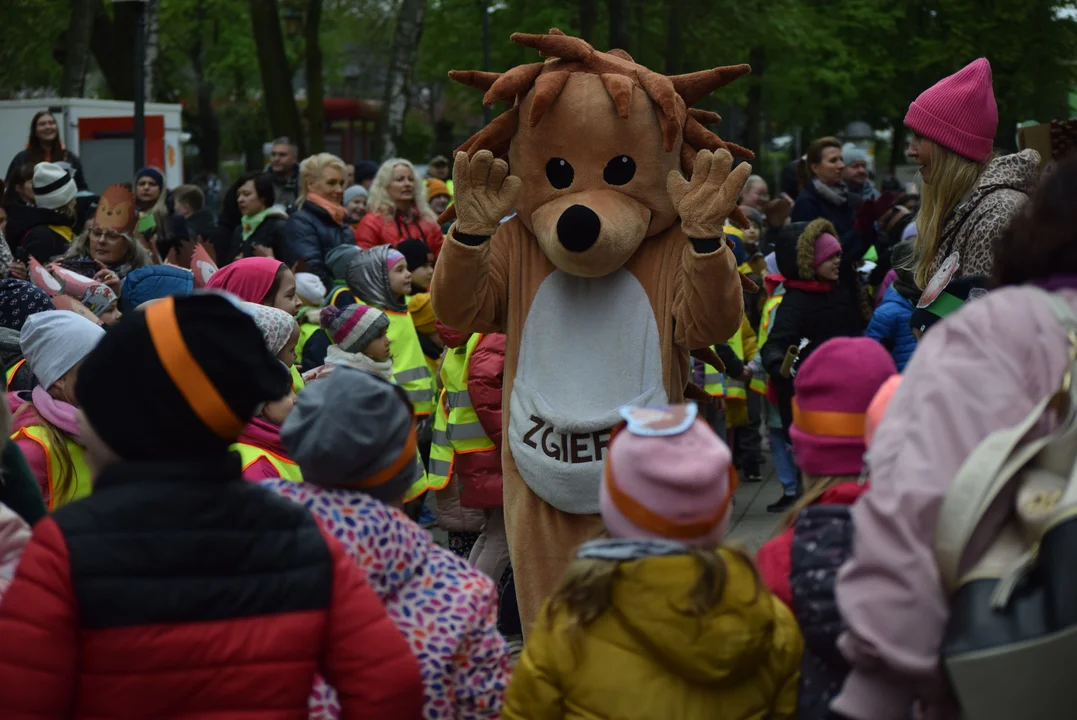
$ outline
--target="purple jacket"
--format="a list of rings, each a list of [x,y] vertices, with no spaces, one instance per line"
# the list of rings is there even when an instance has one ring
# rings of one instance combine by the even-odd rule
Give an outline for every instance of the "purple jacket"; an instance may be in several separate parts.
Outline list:
[[[990,433],[1020,423],[1041,399],[1059,388],[1068,362],[1067,336],[1052,312],[1032,288],[1004,288],[972,303],[933,327],[923,338],[877,432],[868,457],[872,485],[852,509],[855,530],[853,559],[842,568],[835,594],[848,629],[839,646],[854,669],[831,708],[854,720],[906,720],[910,703],[917,698],[925,705],[927,720],[961,717],[949,693],[938,657],[949,610],[934,558],[933,545],[939,509],[953,477],[970,452]],[[987,515],[968,547],[962,572],[979,560],[1002,524],[1004,512]],[[1064,290],[1064,297],[1077,310],[1077,291]],[[1032,433],[1041,436],[1051,428],[1042,422]]]

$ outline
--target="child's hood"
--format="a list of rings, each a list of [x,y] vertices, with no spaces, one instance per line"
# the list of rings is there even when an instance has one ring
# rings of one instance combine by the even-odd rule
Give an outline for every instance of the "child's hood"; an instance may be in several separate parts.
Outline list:
[[[776,602],[756,575],[747,558],[725,549],[718,551],[726,566],[727,580],[723,598],[703,617],[692,617],[687,611],[691,604],[691,593],[699,577],[699,565],[694,557],[686,555],[647,558],[625,564],[614,587],[613,602],[618,622],[642,649],[665,668],[691,682],[709,685],[736,683],[756,673],[760,665],[766,662],[774,645],[778,620]]]
[[[393,295],[390,285],[388,259],[390,247],[383,244],[363,251],[347,267],[345,274],[346,283],[355,296],[367,304],[380,309],[407,313],[407,307],[402,298]]]

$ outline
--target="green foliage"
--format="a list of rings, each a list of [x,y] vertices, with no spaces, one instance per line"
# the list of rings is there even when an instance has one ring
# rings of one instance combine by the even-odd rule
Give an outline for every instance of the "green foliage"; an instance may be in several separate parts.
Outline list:
[[[0,98],[10,98],[21,92],[45,90],[59,86],[62,68],[53,55],[54,48],[60,45],[67,28],[69,11],[67,0],[0,0],[0,26],[3,30],[4,41],[0,43]]]

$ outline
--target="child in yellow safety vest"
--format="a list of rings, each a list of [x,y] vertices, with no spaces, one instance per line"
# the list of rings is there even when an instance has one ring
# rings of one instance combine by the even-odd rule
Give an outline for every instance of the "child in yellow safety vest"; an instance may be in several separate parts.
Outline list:
[[[321,315],[322,326],[333,342],[326,354],[326,367],[347,367],[372,373],[386,380],[393,381],[391,342],[387,333],[391,323],[388,316],[376,308],[356,304],[342,308],[331,306],[324,308]],[[404,501],[410,501],[420,496],[427,488],[427,476],[421,459],[417,453],[416,462],[422,471],[419,477],[405,495]]]
[[[280,428],[290,412],[295,400],[295,392],[290,388],[288,394],[278,400],[269,402],[256,409],[256,414],[244,429],[236,443],[229,448],[241,456],[243,479],[254,481],[270,478],[280,478],[299,483],[303,480],[298,465],[289,457],[280,440]],[[267,350],[287,368],[293,367],[295,359],[295,348],[299,334],[299,328],[293,317],[286,312],[274,307],[244,302],[240,306],[243,311],[253,318],[262,336]]]
[[[306,365],[303,352],[307,342],[321,329],[320,320],[320,310],[324,306],[327,291],[322,281],[314,273],[300,272],[296,275],[296,297],[300,304],[296,317],[300,332],[299,339],[296,348],[296,365],[302,371],[309,371],[318,365]]]
[[[26,457],[50,510],[90,494],[91,476],[77,420],[78,405],[75,396],[75,377],[82,361],[104,336],[104,331],[88,319],[69,311],[54,310],[34,314],[27,319],[21,331],[20,343],[29,366],[39,384],[33,391],[16,395],[11,437]]]

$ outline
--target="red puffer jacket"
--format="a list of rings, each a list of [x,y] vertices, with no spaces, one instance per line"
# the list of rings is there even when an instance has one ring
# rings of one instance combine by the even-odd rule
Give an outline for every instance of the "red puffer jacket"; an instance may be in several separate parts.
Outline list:
[[[377,212],[368,212],[353,231],[356,244],[361,248],[367,249],[380,245],[396,246],[405,239],[414,238],[422,240],[427,244],[436,259],[440,253],[444,237],[439,227],[435,222],[419,217],[411,212],[405,213],[398,211],[392,219]]]
[[[423,695],[418,664],[361,571],[336,540],[326,534],[306,511],[241,478],[238,456],[180,464],[118,463],[96,477],[93,495],[38,521],[0,610],[0,714],[6,720],[168,718],[191,720],[305,720],[315,675],[321,674],[339,691],[343,718],[421,718]]]
[[[492,451],[457,454],[454,459],[454,470],[460,480],[460,502],[463,507],[484,508],[500,507],[503,503],[501,459],[502,445],[502,411],[504,360],[506,339],[503,333],[484,333],[471,357],[468,373],[468,392],[480,423],[495,447]],[[464,345],[471,337],[437,322],[436,326],[447,347],[454,348]]]

